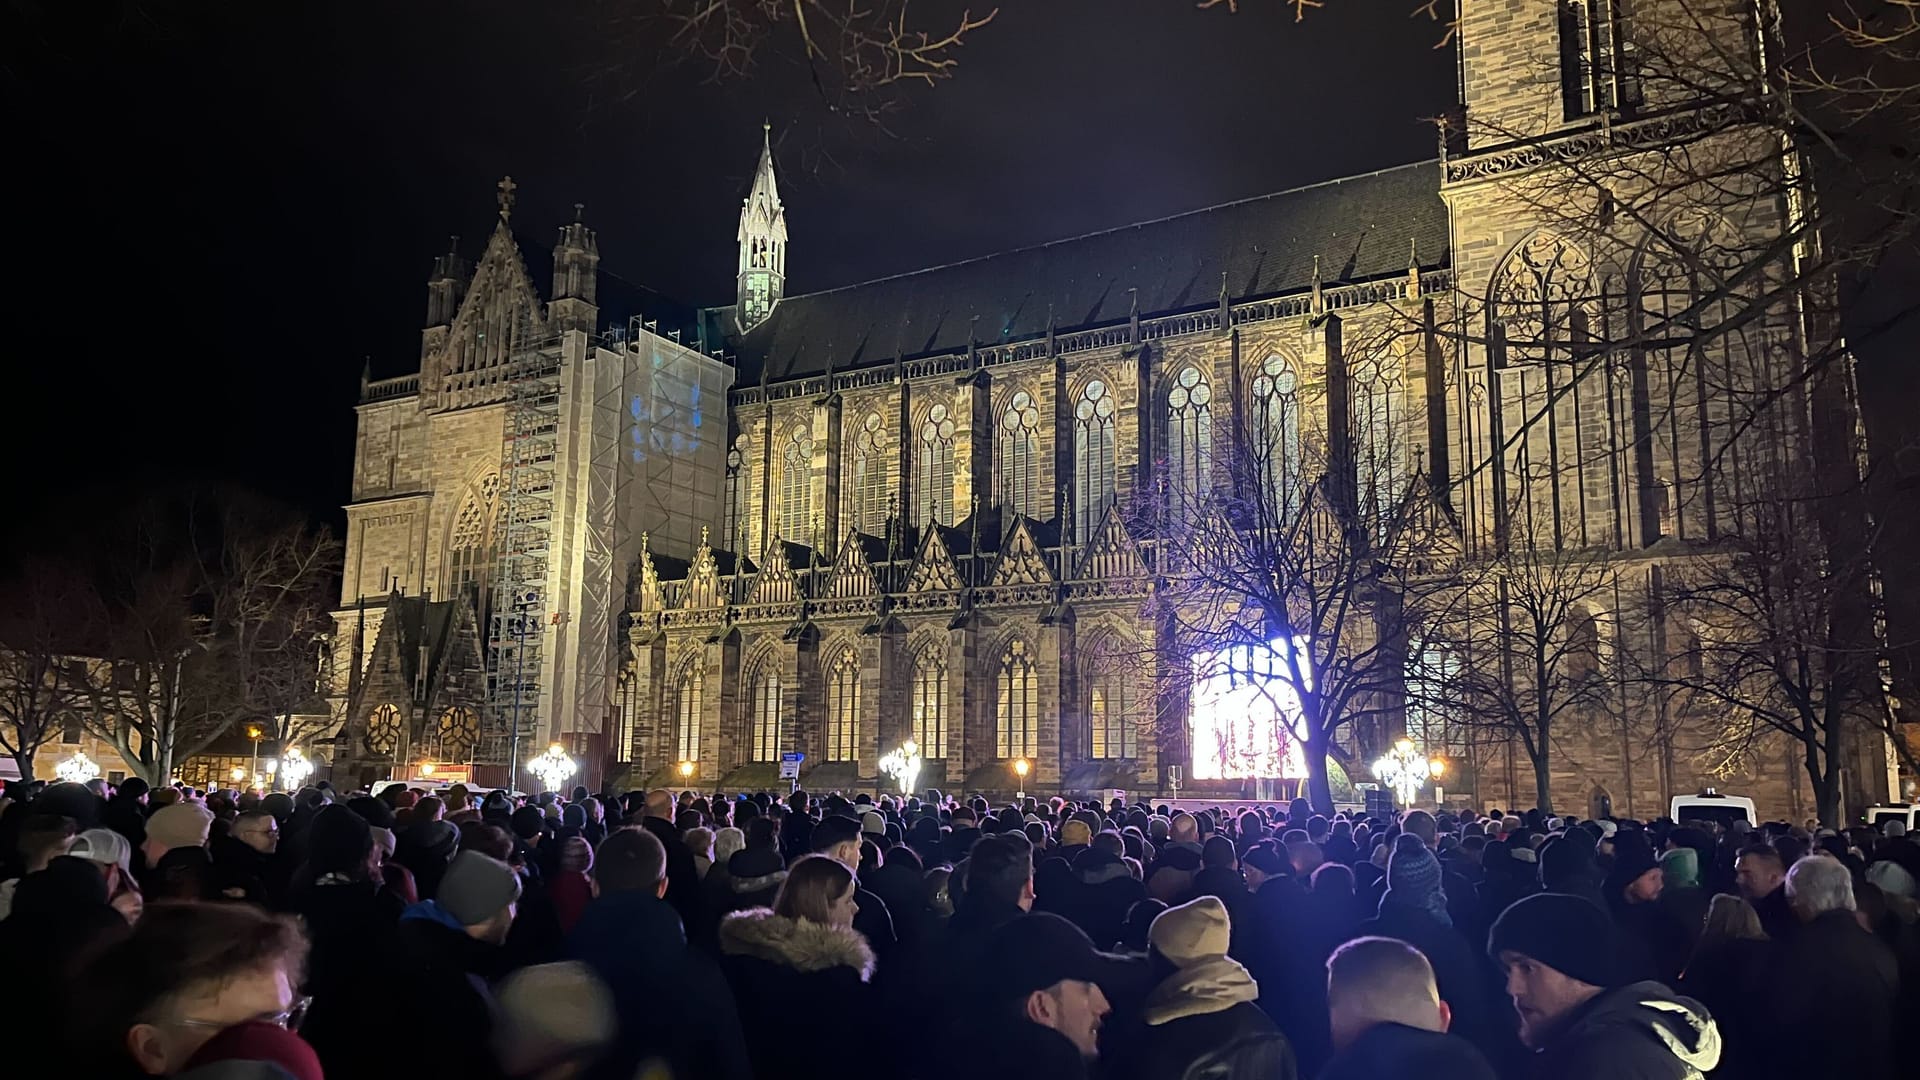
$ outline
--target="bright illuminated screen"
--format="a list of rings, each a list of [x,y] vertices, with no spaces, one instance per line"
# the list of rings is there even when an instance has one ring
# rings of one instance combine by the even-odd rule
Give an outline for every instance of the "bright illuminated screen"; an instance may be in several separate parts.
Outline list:
[[[1243,646],[1199,654],[1193,658],[1193,698],[1190,713],[1193,780],[1298,778],[1306,776],[1305,760],[1297,733],[1301,726],[1301,711],[1286,659],[1287,643],[1280,639],[1265,645]],[[1311,691],[1312,678],[1303,656],[1301,664],[1305,686]]]

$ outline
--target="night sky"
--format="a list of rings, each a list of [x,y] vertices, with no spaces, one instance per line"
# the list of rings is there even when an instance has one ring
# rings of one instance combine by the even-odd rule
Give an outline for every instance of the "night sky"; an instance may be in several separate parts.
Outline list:
[[[521,186],[514,222],[544,292],[554,231],[579,201],[599,234],[604,269],[694,304],[731,303],[736,214],[756,157],[762,117],[772,121],[791,238],[789,293],[812,291],[1433,156],[1431,118],[1451,100],[1452,58],[1432,23],[1408,19],[1405,0],[1340,0],[1297,24],[1279,2],[1242,3],[1241,14],[1194,10],[1186,0],[1015,0],[963,50],[956,79],[908,99],[883,129],[829,115],[788,52],[769,52],[755,78],[708,85],[703,68],[658,64],[658,32],[621,16],[644,5],[582,0],[331,0],[315,4],[166,0],[159,3],[9,5],[0,19],[0,79],[14,136],[4,177],[13,269],[7,437],[17,496],[7,532],[30,547],[55,534],[44,520],[166,484],[240,484],[335,522],[348,493],[356,384],[366,357],[378,376],[415,370],[428,267],[455,232],[472,258],[492,224],[495,180],[509,172]]]

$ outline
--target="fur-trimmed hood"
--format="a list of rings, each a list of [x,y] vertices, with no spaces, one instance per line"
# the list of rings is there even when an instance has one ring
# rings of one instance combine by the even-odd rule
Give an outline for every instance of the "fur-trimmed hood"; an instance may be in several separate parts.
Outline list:
[[[841,966],[852,968],[863,983],[870,979],[876,962],[865,937],[851,929],[784,917],[764,908],[728,914],[721,922],[718,933],[720,951],[725,955],[752,957],[807,973],[822,971]]]

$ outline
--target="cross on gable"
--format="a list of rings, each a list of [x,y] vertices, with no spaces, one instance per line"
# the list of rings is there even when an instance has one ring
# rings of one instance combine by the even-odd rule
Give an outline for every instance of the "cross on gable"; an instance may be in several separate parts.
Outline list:
[[[504,176],[497,186],[499,207],[502,218],[509,218],[513,207],[517,186],[510,176]]]

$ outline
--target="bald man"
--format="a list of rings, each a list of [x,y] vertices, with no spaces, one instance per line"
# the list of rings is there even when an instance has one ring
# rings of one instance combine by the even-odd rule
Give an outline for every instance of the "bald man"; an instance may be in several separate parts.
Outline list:
[[[1330,1018],[1335,1057],[1320,1074],[1320,1080],[1376,1080],[1381,1076],[1417,1076],[1424,1080],[1494,1080],[1495,1074],[1480,1052],[1465,1040],[1446,1034],[1453,1018],[1447,1004],[1440,998],[1432,969],[1423,954],[1403,940],[1381,937],[1362,937],[1337,948],[1327,963]]]
[[[680,914],[684,930],[691,935],[704,929],[705,924],[700,911],[701,895],[697,871],[691,851],[684,842],[673,821],[675,805],[672,793],[664,789],[654,789],[645,794],[642,826],[659,840],[666,853],[667,889],[664,899]]]

